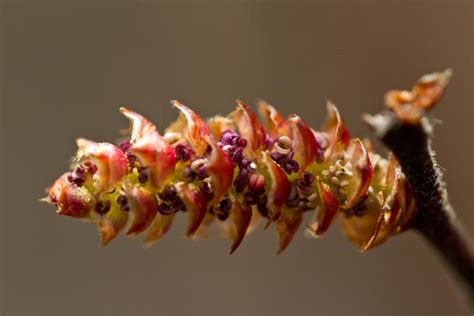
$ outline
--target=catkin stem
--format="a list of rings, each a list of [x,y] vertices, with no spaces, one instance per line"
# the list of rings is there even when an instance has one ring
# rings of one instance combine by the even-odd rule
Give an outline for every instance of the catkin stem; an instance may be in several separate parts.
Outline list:
[[[431,137],[432,125],[426,117],[422,118],[419,123],[414,125],[401,122],[393,112],[385,111],[369,119],[369,123],[377,136],[394,154],[399,162],[413,193],[418,211],[413,220],[413,228],[419,232],[437,249],[439,253],[450,265],[466,288],[468,302],[472,309],[474,302],[474,246],[472,240],[456,217],[454,210],[448,200],[447,192],[442,177],[442,173],[435,159],[435,155],[431,147]]]

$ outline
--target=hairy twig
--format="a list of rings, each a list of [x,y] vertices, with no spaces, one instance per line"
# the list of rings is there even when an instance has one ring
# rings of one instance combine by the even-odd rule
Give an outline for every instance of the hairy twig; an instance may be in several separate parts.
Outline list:
[[[365,119],[373,130],[378,139],[382,141],[395,155],[407,179],[415,200],[417,211],[412,223],[412,227],[425,236],[446,260],[464,283],[467,287],[468,299],[472,307],[474,295],[474,247],[471,239],[466,234],[453,209],[448,200],[447,192],[442,177],[442,173],[436,161],[434,152],[431,147],[431,140],[432,124],[423,112],[417,119],[408,120],[396,110],[386,110],[374,116],[366,116]]]

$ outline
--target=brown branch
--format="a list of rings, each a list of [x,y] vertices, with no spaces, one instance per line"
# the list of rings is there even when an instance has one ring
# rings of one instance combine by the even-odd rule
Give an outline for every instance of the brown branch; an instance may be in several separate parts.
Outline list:
[[[439,252],[451,266],[466,286],[468,299],[472,307],[474,295],[474,248],[473,243],[458,220],[453,209],[448,200],[447,193],[442,177],[442,173],[435,159],[435,155],[431,147],[431,139],[432,123],[423,115],[416,123],[404,121],[394,111],[386,110],[375,116],[366,116],[365,119],[376,135],[395,155],[408,181],[416,203],[417,210],[412,227],[422,234]]]

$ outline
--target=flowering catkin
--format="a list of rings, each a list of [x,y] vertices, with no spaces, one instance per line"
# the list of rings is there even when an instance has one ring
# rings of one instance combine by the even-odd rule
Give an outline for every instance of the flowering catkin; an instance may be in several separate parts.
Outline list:
[[[336,107],[329,101],[327,119],[319,131],[315,131],[299,116],[291,115],[286,119],[271,106],[263,101],[258,104],[263,124],[246,104],[237,99],[237,108],[226,117],[216,116],[206,121],[190,109],[176,100],[171,104],[180,111],[179,118],[161,133],[155,125],[141,115],[126,108],[119,109],[131,122],[130,137],[119,144],[99,143],[81,138],[77,140],[78,150],[70,171],[62,175],[47,191],[47,202],[56,206],[59,214],[73,217],[97,223],[103,245],[107,244],[123,230],[128,235],[143,234],[147,246],[167,234],[176,213],[187,213],[186,237],[201,238],[209,226],[215,222],[225,236],[232,240],[231,253],[235,251],[245,237],[262,221],[266,227],[273,225],[279,236],[279,253],[287,247],[303,220],[303,212],[313,212],[312,220],[304,226],[309,235],[319,236],[325,233],[339,213],[344,233],[363,251],[408,228],[416,208],[405,178],[393,155],[386,160],[374,152],[370,143],[351,137]],[[441,86],[438,74],[428,82],[422,78],[412,91],[393,91],[387,94],[387,102],[410,120],[414,117],[393,104],[411,98],[427,101],[421,97],[431,97],[433,104],[439,97],[444,85],[434,99],[428,88]],[[422,110],[408,102],[404,102],[417,110]]]

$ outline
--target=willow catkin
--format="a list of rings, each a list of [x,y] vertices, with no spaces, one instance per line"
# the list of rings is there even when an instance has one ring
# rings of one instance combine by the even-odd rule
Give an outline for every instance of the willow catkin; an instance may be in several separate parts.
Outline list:
[[[98,143],[81,138],[77,140],[78,150],[70,171],[59,177],[47,191],[46,201],[56,207],[59,214],[97,223],[103,245],[107,244],[123,230],[128,235],[143,234],[147,246],[165,236],[177,213],[187,213],[186,237],[195,238],[202,237],[210,225],[216,222],[224,236],[232,240],[231,253],[237,249],[244,237],[263,221],[266,227],[274,226],[279,236],[279,253],[285,249],[302,223],[304,212],[313,212],[312,220],[304,226],[308,235],[317,236],[324,234],[339,214],[343,231],[362,251],[378,244],[409,227],[416,208],[406,180],[393,156],[387,160],[375,153],[369,142],[351,137],[336,107],[329,101],[327,119],[319,131],[313,130],[301,117],[294,115],[285,118],[270,105],[262,101],[258,104],[263,124],[244,102],[237,100],[237,108],[226,117],[216,116],[205,121],[191,109],[177,101],[172,101],[172,105],[180,111],[179,118],[161,133],[155,125],[141,115],[126,108],[119,109],[132,122],[129,138],[116,145],[109,143]],[[412,91],[390,91],[386,98],[389,108],[402,118],[409,121],[439,98],[447,82],[442,72],[421,78]]]

